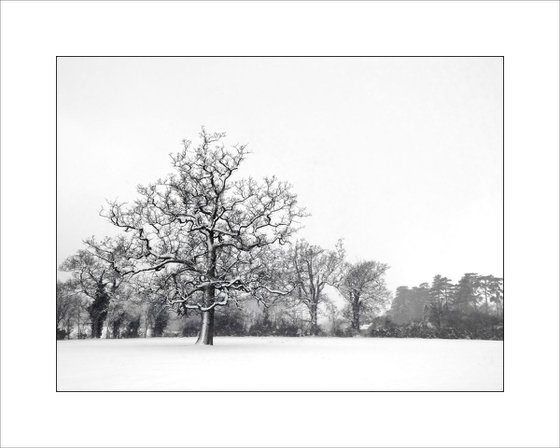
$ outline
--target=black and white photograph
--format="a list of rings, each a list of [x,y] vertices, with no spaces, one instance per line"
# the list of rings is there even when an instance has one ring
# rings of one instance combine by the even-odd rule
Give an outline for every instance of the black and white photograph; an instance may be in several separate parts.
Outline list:
[[[440,1],[360,0],[107,1],[1,0],[0,17],[0,446],[8,448],[355,447],[557,448],[560,443],[560,2],[552,0]]]
[[[99,390],[444,391],[501,391],[503,387],[504,284],[503,273],[503,61],[501,57],[252,57],[240,58],[61,57],[57,59],[57,389],[61,391]]]

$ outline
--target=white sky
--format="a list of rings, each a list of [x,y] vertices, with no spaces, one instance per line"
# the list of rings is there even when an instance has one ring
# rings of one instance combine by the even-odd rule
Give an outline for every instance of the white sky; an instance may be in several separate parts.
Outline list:
[[[58,264],[80,247],[82,240],[92,235],[103,236],[115,232],[97,213],[107,199],[134,200],[136,184],[150,182],[171,172],[168,154],[180,150],[183,137],[195,141],[202,124],[210,131],[227,131],[229,143],[248,143],[251,152],[240,173],[257,177],[274,174],[292,184],[301,204],[311,213],[299,235],[326,247],[333,247],[337,239],[343,237],[350,261],[373,259],[390,264],[387,280],[391,290],[401,285],[414,286],[442,273],[456,281],[465,271],[502,276],[502,60],[498,58],[58,58]]]

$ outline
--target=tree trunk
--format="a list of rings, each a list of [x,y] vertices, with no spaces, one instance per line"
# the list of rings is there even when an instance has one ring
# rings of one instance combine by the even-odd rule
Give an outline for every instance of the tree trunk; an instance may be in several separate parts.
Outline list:
[[[144,315],[144,338],[146,338],[151,337],[151,333],[149,323],[150,325],[149,311],[148,309]],[[147,334],[150,332],[150,335]]]
[[[270,313],[268,307],[264,306],[263,309],[263,320],[262,318],[263,323],[265,326],[269,324],[270,320]]]
[[[92,316],[91,321],[91,338],[98,338],[101,336],[101,332],[99,330],[99,323],[96,318]]]
[[[214,309],[210,309],[212,310],[202,312],[201,327],[198,338],[195,344],[209,345],[213,345],[214,323]]]
[[[355,305],[353,308],[353,313],[352,328],[359,332],[360,329],[359,314],[359,310]]]
[[[81,333],[82,332],[81,329],[80,320],[79,313],[76,321],[77,325],[77,339],[80,339]]]
[[[360,307],[359,296],[354,296],[354,298],[352,304],[352,328],[359,332],[360,329]]]
[[[101,338],[105,339],[109,339],[110,335],[109,334],[109,329],[108,325],[109,325],[108,321],[106,321],[101,323]]]
[[[202,312],[201,328],[199,334],[196,344],[209,345],[213,345],[214,325],[214,308],[210,309],[210,310]],[[216,266],[217,258],[216,249],[214,245],[214,239],[212,233],[208,237],[208,266],[207,277],[214,280],[216,272]],[[204,303],[205,307],[211,306],[215,301],[215,288],[212,284],[205,288],[204,295]]]
[[[318,309],[317,303],[313,303],[311,306],[310,312],[311,322],[311,335],[315,336],[318,334],[317,313],[317,307]]]

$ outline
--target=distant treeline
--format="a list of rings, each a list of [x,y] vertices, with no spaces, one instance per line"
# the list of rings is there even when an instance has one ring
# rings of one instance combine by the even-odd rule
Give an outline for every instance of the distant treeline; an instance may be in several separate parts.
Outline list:
[[[327,299],[319,312],[321,319],[316,331],[318,335],[327,336],[349,337],[358,335],[370,337],[472,339],[503,339],[503,279],[496,277],[469,273],[464,275],[456,285],[448,279],[439,275],[434,277],[432,284],[424,283],[412,288],[404,286],[398,288],[389,309],[379,315],[375,312],[366,316],[359,330],[352,326],[352,314],[347,308],[340,309]],[[154,337],[162,336],[175,337],[197,337],[200,327],[200,314],[193,312],[177,318],[165,303],[143,300],[141,296],[133,297],[128,296],[109,304],[103,337],[114,338]],[[296,302],[284,301],[276,303],[273,307],[266,307],[254,301],[247,300],[242,306],[220,307],[215,314],[214,329],[216,336],[303,336],[311,334],[312,326],[305,309]],[[57,283],[57,299],[58,307],[57,338],[91,338],[91,299],[72,291],[73,281]]]

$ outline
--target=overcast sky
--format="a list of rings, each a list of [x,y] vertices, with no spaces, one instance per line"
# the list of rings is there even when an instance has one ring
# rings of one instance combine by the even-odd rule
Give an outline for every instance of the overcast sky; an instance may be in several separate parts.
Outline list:
[[[343,237],[350,261],[374,259],[390,264],[387,281],[390,288],[429,282],[438,273],[457,281],[465,271],[502,276],[502,60],[498,58],[58,58],[58,264],[81,247],[84,237],[114,234],[113,228],[97,215],[106,199],[134,200],[136,185],[150,182],[171,172],[169,153],[180,151],[183,138],[195,141],[202,124],[210,131],[226,131],[228,143],[247,143],[251,152],[239,174],[260,177],[274,174],[290,183],[310,214],[299,235],[327,248]]]

